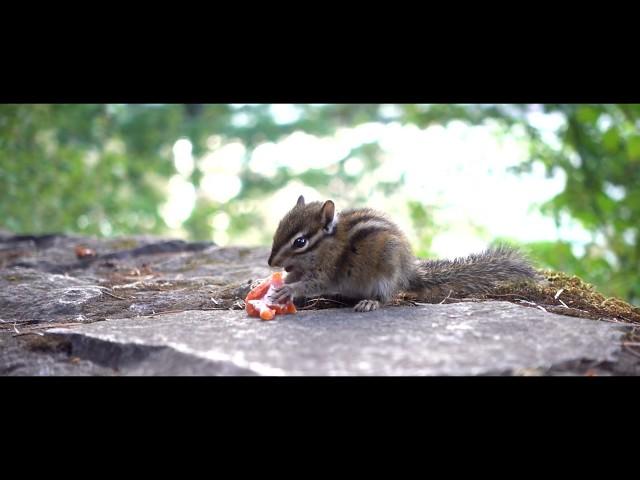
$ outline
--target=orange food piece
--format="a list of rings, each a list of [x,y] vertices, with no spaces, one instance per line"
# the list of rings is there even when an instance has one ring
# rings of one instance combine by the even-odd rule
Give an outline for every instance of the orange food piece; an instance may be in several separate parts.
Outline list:
[[[272,320],[276,314],[293,314],[298,311],[291,300],[284,304],[270,303],[268,299],[265,299],[269,292],[271,287],[277,288],[283,285],[284,280],[281,272],[275,272],[250,291],[245,299],[246,309],[250,316],[260,317],[263,320]]]
[[[77,258],[91,257],[95,257],[97,253],[93,250],[89,248],[82,245],[79,245],[74,248]]]
[[[261,319],[266,321],[268,320],[272,320],[275,316],[275,310],[269,309],[263,309],[260,313],[259,315]]]

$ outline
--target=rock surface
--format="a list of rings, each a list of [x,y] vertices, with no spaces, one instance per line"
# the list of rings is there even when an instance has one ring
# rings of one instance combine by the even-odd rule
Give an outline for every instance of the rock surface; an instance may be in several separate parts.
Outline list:
[[[598,374],[638,374],[640,368],[623,350],[620,343],[626,330],[618,324],[563,316],[505,302],[466,302],[442,305],[392,306],[376,312],[356,313],[347,308],[308,310],[267,322],[246,316],[242,303],[252,281],[268,276],[267,248],[219,247],[211,243],[194,243],[146,237],[98,239],[60,235],[16,236],[0,232],[0,375],[370,375],[548,375],[581,374],[595,366]],[[624,370],[615,370],[626,361]]]
[[[107,318],[125,318],[171,310],[229,307],[247,291],[249,281],[269,275],[270,271],[265,262],[267,249],[234,247],[222,248],[210,243],[194,243],[145,237],[105,240],[68,236],[36,236],[0,238],[0,320],[24,325],[36,323],[79,322],[90,322]],[[79,244],[97,252],[95,257],[76,259],[75,249]]]
[[[242,311],[220,312],[193,311],[132,319],[101,322],[65,329],[51,329],[48,334],[61,336],[71,342],[72,355],[134,375],[337,375],[466,375],[495,374],[529,368],[545,369],[559,363],[582,358],[598,361],[613,361],[619,349],[618,342],[624,332],[613,324],[560,316],[503,302],[484,302],[412,307],[392,307],[374,312],[356,313],[348,309],[307,311],[266,322],[247,317]]]

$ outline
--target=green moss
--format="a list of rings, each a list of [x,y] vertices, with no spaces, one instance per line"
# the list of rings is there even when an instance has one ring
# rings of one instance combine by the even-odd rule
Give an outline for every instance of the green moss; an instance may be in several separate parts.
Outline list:
[[[596,290],[593,285],[587,283],[577,276],[549,270],[541,270],[540,274],[544,277],[545,281],[537,283],[516,284],[500,287],[494,293],[484,296],[487,298],[505,300],[536,307],[540,306],[546,310],[555,313],[573,316],[596,319],[605,318],[640,324],[640,308],[632,305],[618,298],[605,296]]]

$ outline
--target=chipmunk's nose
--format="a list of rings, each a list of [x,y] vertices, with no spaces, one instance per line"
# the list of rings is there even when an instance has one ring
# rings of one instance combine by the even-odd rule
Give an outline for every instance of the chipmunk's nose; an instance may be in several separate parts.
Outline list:
[[[272,252],[268,260],[268,264],[270,267],[274,265],[272,265],[273,257],[273,252]]]

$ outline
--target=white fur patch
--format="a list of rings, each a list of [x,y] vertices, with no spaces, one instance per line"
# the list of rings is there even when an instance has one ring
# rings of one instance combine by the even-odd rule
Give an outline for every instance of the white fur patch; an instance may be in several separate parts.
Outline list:
[[[373,227],[373,228],[377,228],[381,230],[389,230],[389,223],[380,220],[372,219],[362,222],[358,223],[352,228],[350,232],[350,236],[355,235],[360,230]]]
[[[338,224],[339,218],[339,212],[336,212],[331,222],[325,229],[326,232],[330,234],[334,233],[335,230]]]

